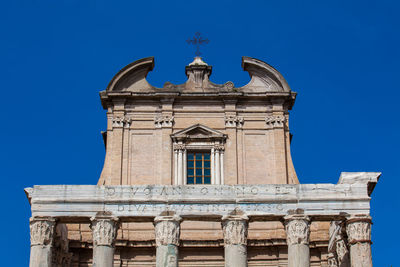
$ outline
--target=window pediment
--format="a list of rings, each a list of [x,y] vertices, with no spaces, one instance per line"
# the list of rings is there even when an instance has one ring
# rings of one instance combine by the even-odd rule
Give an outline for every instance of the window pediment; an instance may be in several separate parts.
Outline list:
[[[213,140],[218,140],[222,143],[226,138],[226,134],[224,134],[218,131],[205,126],[200,124],[196,124],[185,129],[179,131],[171,135],[171,137],[175,142],[178,141],[185,141],[183,142],[190,140],[194,141],[196,140],[200,141]]]

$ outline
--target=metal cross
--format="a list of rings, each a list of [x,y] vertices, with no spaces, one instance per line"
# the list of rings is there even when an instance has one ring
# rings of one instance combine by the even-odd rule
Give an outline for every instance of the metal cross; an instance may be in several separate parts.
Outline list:
[[[187,42],[188,44],[192,44],[196,46],[196,53],[195,51],[196,56],[200,56],[201,54],[200,49],[200,45],[207,44],[209,43],[209,40],[207,39],[203,39],[200,32],[196,32],[194,37],[192,38],[194,39],[188,39]]]

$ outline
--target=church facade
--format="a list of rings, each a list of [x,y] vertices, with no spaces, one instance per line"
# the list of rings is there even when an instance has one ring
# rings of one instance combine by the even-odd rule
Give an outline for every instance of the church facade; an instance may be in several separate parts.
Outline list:
[[[198,56],[185,69],[188,80],[183,84],[177,85],[166,82],[162,88],[156,88],[147,82],[146,76],[154,68],[154,57],[135,61],[118,72],[100,95],[103,108],[107,111],[107,129],[103,134],[106,151],[104,166],[97,185],[74,185],[35,186],[25,190],[32,206],[30,267],[47,266],[82,266],[107,267],[150,266],[165,267],[186,266],[225,266],[229,267],[258,266],[372,266],[369,206],[370,196],[381,173],[342,173],[337,184],[300,184],[293,165],[290,152],[289,112],[293,107],[296,96],[280,73],[268,64],[254,58],[242,57],[242,68],[250,74],[250,83],[238,88],[231,82],[216,84],[209,80],[213,69]]]

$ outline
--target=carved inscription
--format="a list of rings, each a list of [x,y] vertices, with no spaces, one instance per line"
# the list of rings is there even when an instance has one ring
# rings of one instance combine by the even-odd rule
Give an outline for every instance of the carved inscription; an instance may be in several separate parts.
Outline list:
[[[275,185],[266,187],[258,186],[240,186],[242,185],[234,186],[192,186],[188,185],[182,186],[147,186],[141,186],[121,187],[105,186],[105,194],[106,198],[110,198],[125,197],[132,198],[136,196],[176,196],[189,195],[193,196],[197,195],[204,196],[231,196],[240,197],[266,195],[283,195],[296,194],[296,188],[293,186],[285,186]]]
[[[254,212],[272,213],[276,212],[280,212],[284,209],[282,204],[236,204],[183,204],[159,204],[155,203],[153,204],[106,204],[105,209],[107,211],[120,213],[122,214],[126,212],[135,216],[146,215],[150,215],[159,213],[163,211],[173,211],[179,214],[189,214],[204,213],[221,214],[226,214],[236,209],[240,209],[244,211],[249,213]]]

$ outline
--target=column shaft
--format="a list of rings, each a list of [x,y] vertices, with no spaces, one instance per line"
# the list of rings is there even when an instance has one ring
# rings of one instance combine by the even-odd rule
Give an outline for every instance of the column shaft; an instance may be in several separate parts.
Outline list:
[[[285,226],[287,238],[288,250],[288,267],[309,267],[310,265],[309,234],[310,236],[310,221],[308,217],[303,215],[297,214],[292,215],[285,216]]]
[[[368,216],[359,216],[353,217],[347,220],[347,224],[346,229],[348,238],[348,242],[350,247],[350,257],[351,267],[372,267],[371,240],[371,218]]]
[[[215,151],[213,147],[211,150],[211,184],[215,184],[215,155],[214,157],[215,153]]]
[[[155,227],[156,245],[156,267],[178,267],[179,252],[178,248],[180,240],[180,226],[181,218],[175,215],[173,216],[160,216],[155,218],[154,223]]]
[[[214,159],[215,163],[215,184],[219,185],[220,183],[221,185],[220,176],[220,159],[219,155],[220,157],[219,150],[217,149],[215,149],[215,155]]]
[[[182,168],[183,176],[183,183],[181,184],[187,184],[187,151],[185,148],[183,151],[183,170]]]
[[[56,223],[55,218],[31,218],[30,221],[31,248],[30,261],[30,267],[52,267],[52,249],[54,237],[54,231]]]
[[[91,225],[93,237],[93,267],[114,267],[114,252],[115,248],[114,245],[116,237],[118,226],[118,218],[113,218],[97,217],[91,219],[92,223]]]
[[[220,171],[221,175],[220,180],[220,184],[224,184],[224,153],[222,150],[220,153]]]
[[[177,165],[178,169],[178,184],[181,185],[183,184],[183,170],[182,172],[183,166],[182,161],[183,155],[182,157],[183,152],[182,154],[182,149],[179,149],[178,152],[178,167]]]
[[[174,185],[178,185],[179,182],[178,177],[178,152],[175,148],[174,151]]]
[[[247,267],[247,242],[248,224],[248,220],[247,216],[243,215],[229,215],[222,218],[222,223],[224,238],[224,249],[225,267]]]

